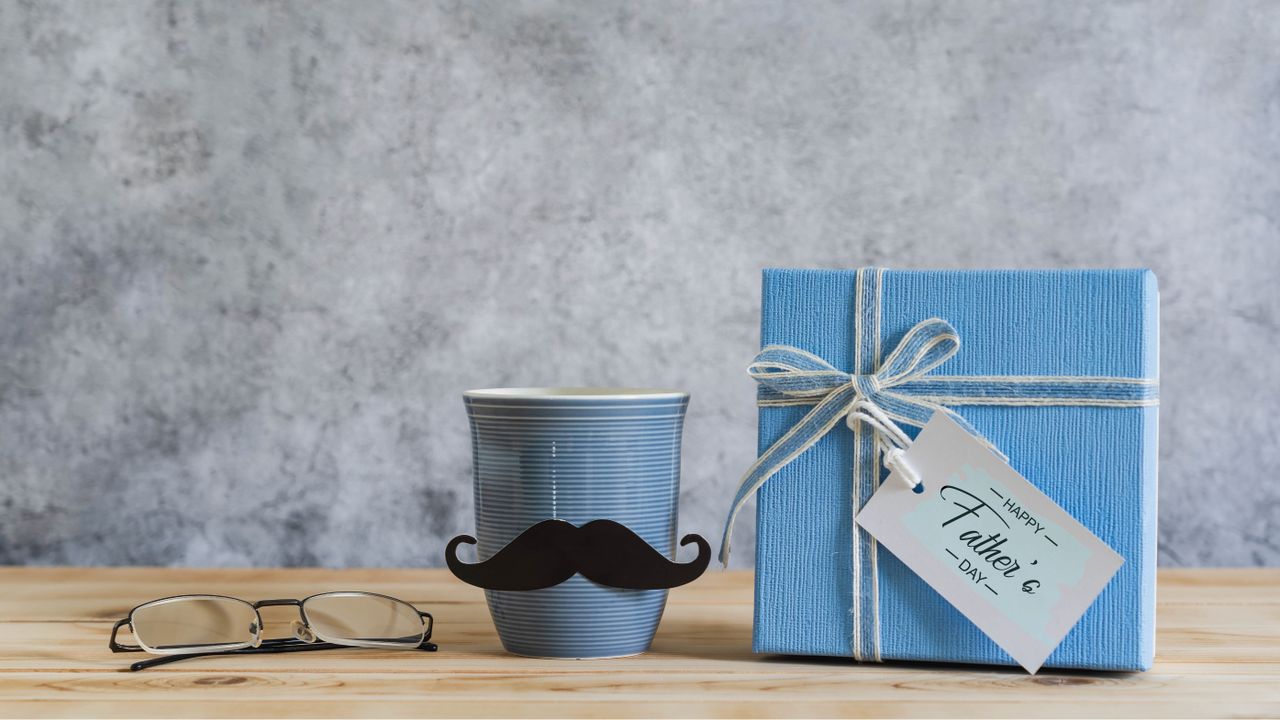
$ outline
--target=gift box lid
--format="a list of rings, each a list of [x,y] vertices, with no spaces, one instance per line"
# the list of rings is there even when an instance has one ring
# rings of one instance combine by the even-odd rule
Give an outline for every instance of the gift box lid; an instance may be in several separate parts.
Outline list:
[[[763,276],[762,345],[790,345],[815,354],[841,370],[855,373],[854,320],[860,317],[886,354],[914,324],[934,316],[952,323],[962,339],[959,352],[935,371],[948,376],[1087,376],[1155,379],[1158,371],[1158,293],[1154,275],[1148,270],[1084,270],[880,271],[876,277],[877,313],[866,313],[867,288],[859,284],[859,271],[768,269]],[[852,433],[839,426],[765,482],[758,495],[754,648],[756,652],[1015,665],[1013,659],[904,565],[859,529],[855,539],[854,452]],[[1148,669],[1154,656],[1154,602],[1156,557],[1157,407],[956,405],[952,408],[1008,456],[1010,464],[1125,559],[1123,566],[1048,660],[1045,666],[1125,670]],[[762,453],[811,409],[803,407],[760,407],[759,442]]]

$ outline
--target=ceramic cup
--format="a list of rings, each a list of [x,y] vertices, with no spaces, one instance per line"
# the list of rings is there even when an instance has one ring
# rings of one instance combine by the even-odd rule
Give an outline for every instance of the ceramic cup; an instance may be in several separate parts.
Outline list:
[[[477,559],[485,561],[526,529],[542,520],[561,519],[579,526],[596,519],[611,519],[627,526],[665,556],[674,560],[683,420],[689,396],[677,391],[616,388],[514,388],[467,391],[464,396],[472,435]],[[633,655],[647,651],[662,615],[667,590],[624,590],[598,585],[577,574],[559,585],[534,591],[486,591],[488,606],[504,648],[517,655],[551,658],[603,658]]]

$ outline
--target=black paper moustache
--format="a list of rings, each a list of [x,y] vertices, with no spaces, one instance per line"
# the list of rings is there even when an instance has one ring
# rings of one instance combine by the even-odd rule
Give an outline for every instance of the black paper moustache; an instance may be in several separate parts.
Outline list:
[[[566,521],[553,519],[540,522],[530,527],[487,560],[472,564],[460,562],[456,554],[459,544],[477,544],[474,537],[463,534],[452,539],[445,550],[446,561],[453,574],[466,583],[490,590],[526,591],[550,587],[563,582],[577,573],[598,584],[623,589],[666,589],[686,584],[698,578],[707,568],[711,553],[707,540],[691,533],[681,539],[680,545],[698,544],[698,556],[687,564],[670,561],[627,527],[611,520],[595,520],[578,527]]]

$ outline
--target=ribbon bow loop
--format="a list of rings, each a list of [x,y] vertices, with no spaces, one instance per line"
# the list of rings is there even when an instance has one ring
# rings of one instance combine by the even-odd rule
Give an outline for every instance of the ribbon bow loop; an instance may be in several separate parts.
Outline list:
[[[960,348],[959,334],[947,321],[937,318],[930,318],[919,323],[908,331],[878,369],[876,375],[882,387],[891,387],[922,376],[931,371],[956,354]]]
[[[784,346],[770,346],[763,349],[748,368],[748,374],[760,384],[762,398],[777,397],[805,398],[825,395],[850,382],[850,375],[838,370],[817,356],[796,348]]]

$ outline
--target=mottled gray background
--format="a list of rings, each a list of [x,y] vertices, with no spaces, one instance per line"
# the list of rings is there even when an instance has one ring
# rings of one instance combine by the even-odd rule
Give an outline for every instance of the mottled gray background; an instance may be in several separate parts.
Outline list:
[[[1152,266],[1162,280],[1163,338],[1160,562],[1168,564],[1280,564],[1276,354],[1280,307],[1280,4],[1239,2],[589,3],[0,2],[0,562],[19,563],[246,565],[437,565],[445,537],[470,528],[469,446],[460,392],[469,387],[520,384],[639,384],[684,387],[694,394],[686,435],[682,529],[716,535],[737,477],[754,456],[753,385],[742,371],[757,345],[759,270],[765,266],[1027,267]],[[739,527],[737,562],[751,562],[751,521]]]

